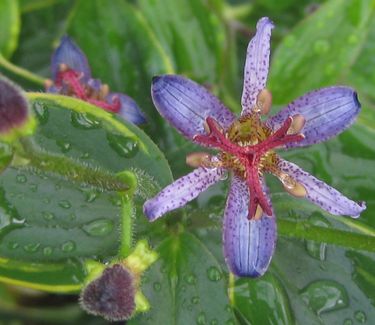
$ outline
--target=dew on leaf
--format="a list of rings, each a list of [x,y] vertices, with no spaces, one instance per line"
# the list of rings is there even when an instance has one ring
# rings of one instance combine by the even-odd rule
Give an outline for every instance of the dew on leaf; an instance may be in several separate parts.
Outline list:
[[[309,255],[321,261],[324,261],[326,257],[326,253],[327,247],[326,243],[322,243],[314,241],[308,240],[306,240],[305,243],[306,250]],[[319,215],[317,215],[313,214],[313,215],[309,217],[309,223],[313,225],[322,227],[326,227],[326,228],[330,226],[330,223],[324,218]]]
[[[158,282],[154,282],[153,285],[153,289],[157,292],[159,292],[161,289],[161,284]]]
[[[29,187],[32,192],[36,192],[38,188],[38,185],[34,183],[29,184]]]
[[[113,221],[108,219],[99,219],[90,222],[82,226],[82,228],[88,235],[96,237],[102,237],[107,235],[112,232],[113,228],[114,228]]]
[[[7,246],[11,249],[17,249],[19,247],[19,243],[12,241],[10,242],[9,242]]]
[[[47,107],[42,103],[38,101],[35,101],[33,106],[35,114],[38,120],[39,124],[43,125],[47,123],[49,118],[49,111]]]
[[[60,149],[62,153],[66,153],[66,152],[70,151],[71,147],[71,143],[68,142],[63,140],[57,140],[56,143],[57,145]]]
[[[61,246],[61,250],[64,252],[70,252],[74,251],[76,246],[75,242],[71,241],[68,241],[64,242]]]
[[[101,127],[101,122],[93,115],[88,113],[84,113],[72,112],[71,115],[71,121],[73,126],[80,129],[88,130],[93,129],[97,129]]]
[[[362,311],[359,310],[354,313],[354,315],[355,319],[359,322],[361,323],[365,323],[367,318],[365,313]]]
[[[49,246],[47,246],[43,248],[43,254],[44,256],[48,256],[52,255],[53,251],[53,248]]]
[[[24,245],[23,248],[26,252],[30,253],[34,253],[37,252],[41,244],[39,243],[29,243],[31,244]]]
[[[98,193],[96,191],[92,190],[85,192],[85,201],[89,203],[93,202],[98,197]]]
[[[318,315],[322,313],[337,310],[349,306],[349,300],[348,295],[344,286],[334,281],[330,280],[320,280],[311,283],[301,291],[301,298],[309,307],[312,310]]]
[[[42,214],[44,219],[48,220],[49,221],[54,219],[55,217],[55,215],[51,212],[43,212]]]
[[[221,278],[221,274],[218,268],[214,266],[211,266],[207,271],[207,275],[209,279],[210,280],[216,282],[220,280]]]
[[[61,208],[68,209],[71,207],[71,203],[69,201],[65,200],[61,200],[58,204]]]
[[[343,323],[343,325],[353,325],[353,321],[352,320],[348,318],[349,319],[345,319]]]
[[[27,177],[23,174],[18,174],[16,177],[16,182],[22,184],[27,182]]]
[[[191,274],[190,275],[186,275],[184,278],[186,283],[192,285],[196,283],[196,279],[195,275]]]
[[[218,320],[216,319],[212,319],[209,324],[212,325],[218,325]]]
[[[204,312],[203,311],[198,314],[196,324],[198,325],[202,325],[206,324],[206,316]]]
[[[111,147],[119,156],[127,158],[131,158],[135,156],[139,150],[137,141],[132,139],[133,138],[123,136],[118,134],[108,133],[107,134],[107,138],[108,142]]]
[[[195,305],[199,303],[200,299],[198,296],[195,296],[191,298],[191,303]]]

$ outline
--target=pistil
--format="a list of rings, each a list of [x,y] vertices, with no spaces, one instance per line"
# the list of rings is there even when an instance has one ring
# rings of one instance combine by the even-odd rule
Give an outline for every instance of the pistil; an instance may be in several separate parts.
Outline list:
[[[200,144],[221,150],[226,158],[229,154],[230,159],[221,159],[222,166],[226,168],[231,169],[245,180],[247,184],[250,196],[248,219],[259,219],[264,211],[269,217],[273,214],[269,201],[265,195],[261,180],[263,170],[272,172],[271,169],[275,169],[277,175],[277,166],[268,170],[262,164],[262,162],[272,150],[283,146],[289,143],[300,141],[304,138],[303,134],[297,133],[303,128],[304,120],[300,114],[293,117],[289,116],[285,121],[281,127],[274,132],[268,132],[266,126],[260,121],[259,114],[255,112],[247,116],[243,116],[239,121],[234,122],[239,130],[241,136],[250,138],[246,141],[231,139],[228,133],[211,117],[207,117],[206,121],[207,135],[196,135],[193,140]],[[251,134],[241,134],[241,125],[245,125],[248,119],[254,122],[255,130],[251,130]],[[207,157],[202,155],[202,166],[207,165]],[[254,134],[261,134],[262,138],[251,139]],[[269,106],[268,101],[261,107]],[[276,164],[272,160],[269,164]],[[300,188],[298,193],[304,192]]]

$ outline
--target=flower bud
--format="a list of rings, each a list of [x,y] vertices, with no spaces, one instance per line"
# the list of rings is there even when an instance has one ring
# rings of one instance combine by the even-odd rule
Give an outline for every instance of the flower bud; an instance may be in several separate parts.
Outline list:
[[[32,134],[35,127],[35,119],[31,116],[28,103],[21,89],[14,84],[0,75],[0,141],[11,142],[18,137]]]

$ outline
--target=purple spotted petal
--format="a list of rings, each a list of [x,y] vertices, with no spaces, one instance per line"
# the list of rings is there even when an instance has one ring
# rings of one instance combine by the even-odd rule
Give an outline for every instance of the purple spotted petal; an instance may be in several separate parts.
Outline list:
[[[226,172],[224,169],[214,168],[216,169],[207,169],[199,167],[192,172],[180,178],[165,188],[154,197],[145,202],[143,210],[145,215],[149,218],[150,221],[153,221],[160,217],[165,213],[183,206],[195,198],[210,186],[222,179]]]
[[[248,189],[246,183],[238,177],[234,176],[231,185],[224,215],[223,244],[224,242],[224,255],[231,272],[238,276],[247,277],[257,277],[263,275],[268,268],[276,245],[276,225],[275,216],[268,217],[264,214],[259,220],[247,220],[248,213],[249,197]]]
[[[292,102],[285,108],[281,110],[278,114],[268,119],[267,124],[275,130],[283,123],[288,116],[292,116],[296,114],[302,114],[306,121],[305,125],[301,132],[305,135],[305,140],[287,145],[288,148],[306,146],[324,141],[336,135],[346,129],[353,123],[359,112],[361,106],[358,100],[356,92],[352,88],[341,86],[337,87],[332,87],[324,88],[308,93]]]
[[[197,134],[204,134],[204,123],[206,118],[210,116],[217,120],[224,128],[228,127],[234,120],[234,115],[213,95],[203,87],[191,80],[181,76],[175,75],[164,75],[153,78],[152,87],[152,97],[155,105],[161,115],[182,134],[190,140]]]
[[[72,39],[65,35],[62,37],[60,45],[56,49],[52,56],[51,65],[52,76],[55,82],[59,71],[59,64],[65,64],[75,71],[83,73],[83,80],[86,81],[91,77],[91,71],[87,59],[85,55]]]
[[[281,161],[279,166],[281,170],[288,174],[303,185],[307,191],[306,199],[317,205],[323,209],[334,215],[346,215],[355,218],[359,217],[360,213],[366,209],[366,206],[364,202],[355,202],[349,199],[333,188],[304,171],[296,165],[287,161]]]
[[[265,88],[269,67],[270,45],[271,30],[272,30],[274,26],[270,19],[266,17],[262,17],[257,24],[257,32],[249,44],[247,50],[247,55],[244,72],[244,83],[242,97],[242,115],[250,113],[256,103],[256,99],[260,91]]]
[[[87,82],[87,85],[95,91],[99,92],[101,90],[102,84],[101,80],[99,79],[90,78]]]
[[[135,124],[142,124],[146,122],[146,119],[144,114],[140,109],[136,102],[130,97],[124,94],[116,93],[112,93],[108,95],[107,99],[110,104],[112,104],[115,97],[118,97],[120,101],[121,107],[117,114],[121,116],[125,120]]]

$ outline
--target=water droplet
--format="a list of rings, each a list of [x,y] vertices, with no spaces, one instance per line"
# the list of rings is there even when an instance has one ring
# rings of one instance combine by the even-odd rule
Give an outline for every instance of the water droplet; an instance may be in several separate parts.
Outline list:
[[[88,235],[98,237],[102,237],[107,235],[111,233],[114,227],[113,223],[111,220],[107,219],[98,219],[86,224],[82,227],[83,229]]]
[[[227,311],[225,312],[231,313],[232,311],[232,309],[230,305],[226,305],[225,310]]]
[[[228,319],[230,320],[227,320],[225,324],[228,325],[235,325],[235,323],[233,319]]]
[[[217,319],[213,319],[210,321],[210,325],[218,325],[218,320]]]
[[[71,241],[68,241],[64,243],[61,246],[61,250],[64,252],[70,252],[74,251],[76,246],[75,242]]]
[[[313,48],[314,48],[315,53],[320,54],[324,54],[328,52],[330,48],[330,45],[328,41],[326,40],[317,40],[314,44]]]
[[[33,253],[37,252],[38,248],[39,250],[40,244],[41,243],[31,243],[29,244],[28,244],[24,246],[23,247],[26,252]]]
[[[211,266],[207,271],[207,275],[209,279],[209,280],[217,282],[218,281],[221,279],[221,274],[218,268],[214,266]]]
[[[95,116],[89,113],[82,113],[72,112],[71,115],[71,121],[73,126],[80,129],[87,129],[85,130],[92,129],[96,129],[100,128],[101,124],[102,123],[98,120],[97,120]]]
[[[8,243],[8,247],[11,249],[15,249],[19,247],[19,244],[16,242],[12,241]]]
[[[194,305],[199,303],[200,299],[198,296],[195,296],[191,298],[191,303],[194,304]]]
[[[43,200],[43,203],[48,204],[50,203],[50,199],[48,198],[43,198],[42,202]]]
[[[85,192],[85,201],[89,203],[93,202],[98,197],[98,193],[93,190]]]
[[[109,144],[111,147],[116,153],[122,157],[128,158],[132,158],[133,157],[137,154],[138,150],[138,145],[136,141],[129,137],[125,137],[121,135],[111,133],[107,133],[107,137]]]
[[[49,246],[46,246],[43,250],[43,255],[48,256],[52,255],[53,251],[53,248]]]
[[[359,322],[361,323],[365,323],[367,319],[366,314],[362,311],[356,311],[354,314],[355,319]]]
[[[91,155],[87,152],[83,153],[82,153],[80,157],[82,159],[88,159],[90,156]]]
[[[38,188],[38,185],[34,183],[29,184],[29,187],[32,192],[36,192]]]
[[[42,214],[44,218],[45,219],[49,221],[54,219],[55,217],[55,215],[53,213],[49,212],[43,212]]]
[[[22,184],[27,182],[27,177],[23,174],[18,174],[16,177],[16,182]]]
[[[353,325],[353,321],[352,320],[348,318],[349,319],[345,319],[343,323],[343,325]]]
[[[158,282],[154,282],[153,285],[153,289],[158,292],[161,290],[161,284]]]
[[[49,114],[48,108],[44,106],[45,105],[40,102],[36,101],[37,102],[34,102],[33,108],[36,116],[39,122],[39,124],[43,125],[47,123],[48,122]]]
[[[188,275],[187,275],[183,278],[185,278],[185,282],[191,285],[195,284],[196,282],[196,277],[192,274]]]
[[[203,325],[206,324],[206,316],[204,312],[203,311],[199,313],[197,318],[197,322],[195,322],[199,325]]]
[[[347,293],[344,287],[340,284],[334,281],[330,280],[320,280],[315,282],[311,283],[301,291],[301,296],[303,300],[313,311],[319,315],[322,313],[332,311],[343,308],[348,306],[349,300]]]
[[[322,243],[314,241],[307,240],[305,243],[306,250],[310,256],[311,256],[319,260],[324,261],[326,257],[326,253],[327,247],[326,243]],[[319,215],[315,214],[313,214],[308,219],[310,224],[317,226],[324,227],[326,228],[330,226],[330,223],[323,217]]]
[[[61,149],[62,153],[66,153],[66,152],[70,151],[71,147],[71,143],[68,142],[63,140],[57,140],[56,143],[59,147]]]
[[[71,203],[69,201],[65,200],[61,200],[58,204],[59,206],[65,209],[69,209],[71,207]]]

